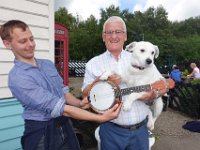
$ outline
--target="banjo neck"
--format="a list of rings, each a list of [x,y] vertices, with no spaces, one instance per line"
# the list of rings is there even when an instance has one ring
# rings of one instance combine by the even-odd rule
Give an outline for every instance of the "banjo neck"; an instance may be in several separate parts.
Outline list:
[[[128,88],[120,89],[120,93],[119,93],[121,96],[130,94],[134,92],[138,92],[136,93],[146,91],[150,91],[152,88],[150,84],[147,85],[144,85],[132,87]]]
[[[160,80],[159,80],[151,84],[143,85],[132,87],[121,89],[117,85],[110,81],[98,81],[94,82],[88,94],[88,98],[91,103],[92,109],[99,113],[101,113],[112,107],[116,102],[121,101],[121,96],[130,94],[134,92],[138,92],[137,93],[141,92],[145,91],[144,92],[152,90],[159,90],[166,89],[166,88],[170,89],[174,88],[175,84],[175,83],[172,79],[168,78],[170,79]]]
[[[151,84],[143,85],[132,87],[122,89],[118,90],[118,92],[116,94],[117,97],[120,97],[121,96],[130,94],[134,92],[138,92],[137,93],[145,91],[145,92],[148,91],[152,90],[152,89],[156,90],[160,90],[168,88],[169,89],[170,89],[174,88],[175,84],[175,83],[172,79],[168,78],[170,79],[160,80],[155,82]]]

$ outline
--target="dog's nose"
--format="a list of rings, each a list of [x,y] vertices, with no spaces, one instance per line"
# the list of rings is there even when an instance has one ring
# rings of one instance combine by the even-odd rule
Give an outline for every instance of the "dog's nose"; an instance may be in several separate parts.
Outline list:
[[[147,60],[146,58],[146,63],[149,64],[153,63],[152,62],[152,60],[148,58]]]

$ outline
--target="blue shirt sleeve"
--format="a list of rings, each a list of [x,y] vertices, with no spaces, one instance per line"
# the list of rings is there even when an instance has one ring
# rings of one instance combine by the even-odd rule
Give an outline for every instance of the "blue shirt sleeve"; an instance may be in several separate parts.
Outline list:
[[[22,104],[25,108],[25,109],[29,107],[32,109],[38,110],[39,111],[43,111],[46,113],[51,113],[51,112],[60,98],[50,92],[37,84],[26,76],[21,77],[17,76],[15,77],[14,77],[10,80],[10,84],[9,86],[13,94]],[[14,80],[18,82],[14,82],[11,80]]]
[[[62,115],[63,115],[64,110],[65,100],[63,96],[60,100],[59,98],[59,100],[55,106],[52,112],[51,111],[51,116],[54,118],[58,117]]]
[[[68,87],[64,87],[63,81],[61,77],[59,75],[54,65],[51,61],[47,60],[37,60],[38,64],[38,66],[36,67],[19,61],[15,61],[15,65],[13,69],[10,71],[9,76],[9,82],[8,84],[11,91],[14,96],[15,97],[20,101],[24,108],[24,111],[23,116],[26,116],[26,119],[33,119],[42,120],[51,119],[47,117],[54,116],[52,117],[58,116],[63,114],[65,100],[61,97],[64,97],[64,93],[68,91]]]
[[[67,86],[63,87],[63,93],[69,93],[69,88],[70,87]]]

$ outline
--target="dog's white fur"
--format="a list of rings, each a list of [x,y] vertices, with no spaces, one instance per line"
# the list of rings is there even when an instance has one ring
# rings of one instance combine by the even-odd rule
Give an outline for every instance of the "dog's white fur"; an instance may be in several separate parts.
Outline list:
[[[99,78],[102,80],[107,80],[109,76],[115,73],[119,74],[121,77],[123,82],[124,82],[129,86],[127,87],[132,87],[142,85],[151,84],[155,82],[156,81],[161,80],[162,76],[159,72],[154,64],[154,58],[157,58],[159,54],[159,50],[158,47],[149,42],[142,41],[140,42],[133,42],[126,46],[126,50],[132,53],[131,56],[131,60],[126,62],[130,64],[128,64],[128,66],[123,73],[107,71]],[[148,121],[147,125],[150,130],[154,130],[154,124],[156,120],[161,113],[163,109],[163,102],[161,98],[160,97],[153,101],[155,102],[149,108]],[[124,111],[128,111],[131,109],[132,103],[140,98],[145,92],[142,92],[138,93],[131,93],[128,97],[126,101],[124,102],[123,107]]]

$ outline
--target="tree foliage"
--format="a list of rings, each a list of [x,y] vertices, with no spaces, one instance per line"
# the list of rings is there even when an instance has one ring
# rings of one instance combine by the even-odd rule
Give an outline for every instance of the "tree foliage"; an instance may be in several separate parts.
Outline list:
[[[76,18],[71,15],[73,14],[69,14],[67,9],[64,7],[62,7],[58,9],[59,10],[55,12],[55,21],[60,23],[66,26],[67,27],[69,28],[67,29],[72,29],[76,26],[77,22],[76,23]]]
[[[140,41],[142,40],[149,41],[158,46],[160,51],[160,54],[156,62],[159,66],[166,65],[170,66],[174,63],[182,62],[183,60],[200,59],[200,16],[190,18],[183,21],[177,22],[172,22],[168,20],[168,14],[164,8],[161,5],[156,8],[152,7],[148,8],[146,11],[142,12],[136,11],[138,12],[131,13],[126,9],[121,11],[118,7],[112,5],[105,9],[100,9],[100,18],[98,21],[92,14],[88,19],[84,21],[80,21],[78,17],[79,16],[75,17],[68,13],[67,8],[61,8],[55,12],[55,20],[67,26],[70,31],[69,34],[69,53],[70,59],[87,60],[105,51],[106,49],[104,44],[102,40],[102,32],[103,24],[107,18],[114,15],[122,17],[126,23],[127,27],[128,38],[126,44],[127,44],[133,41]]]

